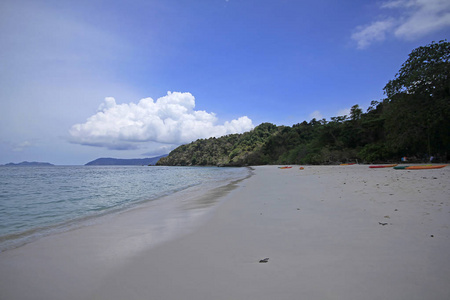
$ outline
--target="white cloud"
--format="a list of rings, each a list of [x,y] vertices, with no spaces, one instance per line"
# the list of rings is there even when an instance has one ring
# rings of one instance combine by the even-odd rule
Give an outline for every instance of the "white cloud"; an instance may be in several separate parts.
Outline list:
[[[337,116],[349,116],[350,114],[350,108],[345,108],[343,109],[342,109],[337,112]]]
[[[321,112],[317,110],[313,112],[309,115],[310,120],[311,119],[315,118],[317,120],[322,120],[323,118],[327,119],[332,117],[343,116],[349,116],[350,114],[350,108],[344,108],[337,111],[337,112],[329,117],[324,117],[322,113]]]
[[[34,145],[30,142],[28,141],[24,141],[13,145],[13,149],[11,149],[15,152],[20,152]]]
[[[392,28],[395,23],[390,19],[382,21],[377,21],[367,26],[358,27],[356,32],[352,34],[352,39],[356,41],[358,49],[362,49],[366,48],[371,44],[376,41],[383,41],[385,38],[386,32]]]
[[[413,6],[415,1],[413,0],[391,0],[381,4],[381,8],[391,8],[408,7]]]
[[[391,0],[383,3],[379,6],[387,12],[393,14],[389,17],[383,17],[383,19],[375,21],[368,25],[358,27],[351,37],[356,42],[358,50],[366,48],[375,42],[379,42],[385,40],[387,33],[397,38],[404,39],[413,40],[427,35],[450,26],[450,1],[446,0]]]
[[[154,142],[172,144],[183,144],[201,138],[217,137],[233,133],[240,133],[251,130],[254,126],[249,118],[245,116],[226,122],[222,125],[216,125],[217,119],[216,114],[203,111],[195,111],[195,98],[189,93],[169,92],[166,96],[160,98],[155,101],[151,98],[140,99],[139,103],[117,104],[114,98],[106,98],[95,115],[89,117],[85,123],[73,125],[70,130],[71,142],[86,145],[105,147],[118,150],[137,149],[145,142]]]
[[[323,115],[320,113],[321,112],[317,110],[313,112],[309,115],[310,119],[314,119],[319,120],[323,119]]]
[[[399,25],[394,32],[397,37],[408,39],[413,39],[424,36],[427,34],[441,29],[450,26],[450,1],[446,0],[418,0],[414,1],[410,1],[403,7],[411,7],[411,11],[408,12],[408,16]]]

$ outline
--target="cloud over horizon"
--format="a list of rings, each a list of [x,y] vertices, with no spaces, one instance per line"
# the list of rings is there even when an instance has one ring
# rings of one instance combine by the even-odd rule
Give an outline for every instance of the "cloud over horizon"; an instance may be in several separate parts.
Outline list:
[[[72,143],[101,147],[116,150],[128,150],[140,148],[144,142],[153,142],[171,144],[184,144],[201,138],[218,137],[229,134],[246,132],[254,128],[252,120],[245,116],[226,122],[222,125],[216,125],[217,119],[215,114],[195,109],[195,98],[191,93],[169,92],[165,95],[155,101],[151,98],[140,99],[139,103],[117,104],[114,98],[110,97],[105,98],[104,102],[100,105],[99,110],[96,114],[88,118],[85,123],[73,125],[69,131]]]
[[[319,120],[323,119],[323,115],[322,114],[319,110],[316,110],[312,112],[309,116],[309,117],[311,120],[314,119]]]
[[[380,8],[384,9],[383,14],[380,13],[379,20],[371,22],[369,25],[358,26],[351,37],[356,43],[358,49],[365,49],[375,42],[380,42],[386,39],[386,36],[391,35],[399,39],[410,40],[414,40],[423,36],[450,26],[450,1],[446,0],[390,0],[381,4]],[[384,12],[389,13],[393,14],[387,16]]]

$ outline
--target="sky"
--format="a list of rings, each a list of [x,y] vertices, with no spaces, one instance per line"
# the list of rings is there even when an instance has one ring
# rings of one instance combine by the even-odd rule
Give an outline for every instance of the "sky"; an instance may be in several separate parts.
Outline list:
[[[450,0],[324,0],[314,1],[292,0],[111,0],[107,1],[93,0],[1,0],[0,5],[0,164],[25,161],[48,162],[59,165],[81,165],[100,157],[131,158],[152,157],[168,153],[178,146],[202,138],[245,132],[264,122],[287,126],[311,120],[347,115],[351,106],[357,104],[365,111],[373,100],[379,101],[384,98],[383,87],[392,80],[413,49],[450,37]]]

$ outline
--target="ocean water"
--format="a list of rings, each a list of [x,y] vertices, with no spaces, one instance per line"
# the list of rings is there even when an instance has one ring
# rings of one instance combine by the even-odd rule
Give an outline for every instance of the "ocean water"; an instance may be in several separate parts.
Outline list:
[[[98,217],[132,208],[150,201],[162,200],[164,196],[194,188],[211,188],[225,185],[233,181],[245,178],[249,175],[249,170],[244,168],[190,167],[159,167],[137,166],[50,166],[46,167],[2,166],[0,170],[0,251],[17,246],[37,238],[72,227],[87,220],[92,220]]]

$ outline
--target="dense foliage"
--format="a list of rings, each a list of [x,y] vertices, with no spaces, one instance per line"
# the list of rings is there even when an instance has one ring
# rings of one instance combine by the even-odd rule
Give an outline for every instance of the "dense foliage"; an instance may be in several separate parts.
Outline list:
[[[309,122],[304,122],[291,126],[278,126],[265,122],[249,132],[229,135],[219,138],[202,139],[179,147],[171,152],[169,156],[160,160],[158,165],[211,165],[234,166],[266,164],[330,164],[349,161],[372,162],[397,161],[403,156],[420,161],[427,160],[429,156],[434,156],[436,160],[447,161],[450,150],[450,43],[445,40],[412,50],[409,57],[393,80],[389,81],[384,89],[386,98],[379,102],[374,100],[365,113],[356,104],[351,108],[350,115],[334,117],[329,121],[313,119]]]

